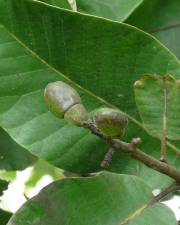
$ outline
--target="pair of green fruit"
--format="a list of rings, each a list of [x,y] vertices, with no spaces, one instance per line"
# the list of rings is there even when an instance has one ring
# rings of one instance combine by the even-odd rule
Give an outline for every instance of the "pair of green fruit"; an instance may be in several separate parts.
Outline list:
[[[46,102],[48,106],[50,111],[56,116],[60,118],[64,118],[73,124],[77,126],[82,126],[84,122],[88,122],[88,114],[84,106],[82,105],[80,96],[74,89],[67,84],[61,81],[50,83],[46,86],[44,94]],[[123,134],[128,122],[127,117],[120,111],[116,109],[108,108],[101,108],[94,113],[93,120],[94,124],[105,134],[110,137],[116,138],[117,137],[121,137]]]

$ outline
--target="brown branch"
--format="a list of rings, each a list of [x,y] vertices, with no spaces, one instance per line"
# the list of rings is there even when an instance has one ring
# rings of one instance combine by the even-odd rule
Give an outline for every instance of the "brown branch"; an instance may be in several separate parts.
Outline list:
[[[140,142],[140,138],[134,138],[131,142],[131,143],[124,142],[118,139],[111,139],[99,131],[95,125],[91,122],[85,122],[84,125],[84,127],[90,130],[94,134],[106,141],[114,150],[123,152],[130,155],[133,158],[143,163],[147,166],[170,177],[174,179],[177,183],[180,183],[180,171],[179,171],[174,167],[164,162],[162,162],[149,155],[145,153],[141,150],[137,148],[137,146]]]
[[[145,210],[146,209],[156,203],[163,199],[165,197],[169,195],[170,194],[174,193],[175,191],[180,189],[180,185],[175,182],[174,181],[171,185],[166,188],[160,193],[156,196],[152,198],[149,202],[134,213],[132,214],[119,225],[125,225],[129,224],[130,221]]]
[[[108,167],[110,163],[112,160],[112,158],[115,152],[115,149],[111,147],[110,148],[106,154],[103,161],[101,163],[101,167],[104,168]]]
[[[158,202],[168,195],[171,194],[173,194],[175,191],[180,190],[180,184],[179,184],[175,182],[174,181],[171,185],[166,188],[152,199],[149,203],[149,205],[152,205],[156,203],[157,202]]]
[[[134,144],[130,143],[123,142],[119,140],[115,139],[116,140],[113,140],[115,148],[118,149],[122,149],[120,150],[124,152],[130,154],[132,158],[136,159],[142,162],[147,166],[155,170],[167,175],[175,180],[179,183],[180,183],[180,171],[178,171],[175,167],[171,166],[164,162],[162,162],[145,153],[136,147]]]
[[[95,126],[93,122],[89,121],[85,122],[84,121],[83,126],[84,128],[88,128],[91,132],[102,139],[106,141],[111,140],[110,138],[109,138],[105,135]]]

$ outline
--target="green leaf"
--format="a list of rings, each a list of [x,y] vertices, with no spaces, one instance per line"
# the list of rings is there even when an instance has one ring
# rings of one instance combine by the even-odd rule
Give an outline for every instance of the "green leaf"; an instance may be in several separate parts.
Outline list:
[[[76,0],[77,4],[77,10],[84,13],[91,14],[97,16],[106,18],[117,21],[123,21],[143,2],[143,0],[98,0],[97,0]]]
[[[148,131],[151,135],[160,139],[165,135],[168,139],[175,140],[180,140],[180,80],[175,80],[172,76],[168,75],[161,77],[157,75],[144,75],[141,79],[135,82],[135,97],[138,109],[144,125]]]
[[[35,162],[36,158],[19,145],[13,141],[5,131],[1,128],[0,129],[0,170],[22,170],[31,165]]]
[[[2,225],[6,225],[12,215],[11,213],[4,211],[0,209],[0,224]]]
[[[154,35],[171,50],[175,53],[178,58],[180,58],[180,47],[179,43],[180,37],[180,2],[179,0],[165,0],[167,1],[161,0],[144,0],[142,4],[134,11],[126,21],[126,23],[132,24],[133,25]]]
[[[45,2],[45,3],[53,5],[58,7],[67,9],[71,9],[70,4],[69,5],[68,0],[40,0],[41,2]]]
[[[173,214],[166,206],[159,203],[153,205],[149,205],[149,202],[153,196],[152,195],[152,190],[140,179],[133,176],[112,174],[105,172],[94,177],[88,178],[77,178],[65,179],[60,181],[54,182],[41,191],[38,195],[31,200],[27,201],[13,216],[7,225],[38,225],[42,224],[55,225],[69,225],[67,224],[76,225],[84,224],[89,225],[95,224],[98,225],[121,225],[125,224],[136,225],[145,225],[148,220],[148,224],[172,225],[176,225],[177,223]]]
[[[180,64],[171,53],[152,37],[133,27],[123,24],[52,7],[36,1],[10,0],[5,1],[0,0],[0,23],[4,24],[0,29],[0,75],[0,123],[15,140],[21,145],[37,156],[46,160],[58,167],[77,173],[87,173],[100,170],[100,164],[107,149],[106,144],[82,128],[78,128],[68,123],[64,120],[55,118],[48,110],[44,102],[43,91],[48,82],[62,80],[70,84],[80,93],[82,100],[90,115],[95,109],[105,105],[118,107],[129,115],[129,125],[123,140],[129,141],[133,137],[140,136],[143,141],[140,147],[149,154],[159,157],[160,142],[148,135],[143,126],[139,121],[133,94],[133,83],[145,72],[162,74],[171,73],[178,79],[180,72]],[[151,170],[127,156],[120,154],[115,156],[110,169],[117,172],[140,175],[152,185],[160,184],[165,185],[169,178]],[[170,162],[176,165],[180,165],[180,159],[176,154],[170,153]],[[147,176],[147,170],[151,176]]]

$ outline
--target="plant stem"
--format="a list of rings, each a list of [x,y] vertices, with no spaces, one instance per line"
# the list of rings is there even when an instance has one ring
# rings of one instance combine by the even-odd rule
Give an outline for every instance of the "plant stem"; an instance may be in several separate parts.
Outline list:
[[[124,142],[118,139],[111,139],[99,131],[99,129],[91,122],[87,122],[83,124],[84,128],[91,130],[91,132],[107,142],[114,150],[120,151],[130,155],[133,158],[143,163],[147,166],[170,177],[174,179],[176,182],[180,184],[180,171],[179,171],[174,167],[164,162],[160,161],[149,155],[145,153],[136,146],[140,143],[140,138],[136,138],[132,139],[131,143]]]
[[[101,163],[101,167],[104,168],[108,167],[110,162],[112,161],[112,158],[115,152],[115,149],[111,147],[110,148],[106,154],[102,162]]]
[[[149,205],[156,204],[154,203],[158,202],[168,195],[173,193],[178,190],[180,190],[180,184],[179,184],[175,182],[173,182],[173,183],[162,191],[152,199],[149,203]]]
[[[121,149],[124,153],[127,153],[131,155],[131,157],[142,162],[147,166],[155,170],[167,175],[175,180],[179,183],[180,183],[180,171],[178,171],[175,167],[171,166],[164,162],[162,162],[149,155],[145,153],[139,149],[134,144],[130,143],[123,142],[119,140],[115,139],[116,140],[113,140],[115,148],[117,149]]]

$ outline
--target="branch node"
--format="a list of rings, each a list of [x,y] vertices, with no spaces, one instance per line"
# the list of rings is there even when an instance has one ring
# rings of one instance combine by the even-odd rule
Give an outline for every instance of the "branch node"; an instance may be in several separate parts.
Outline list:
[[[134,137],[131,141],[131,143],[133,146],[134,147],[135,147],[139,144],[141,143],[141,138],[139,137],[135,138]]]
[[[110,164],[110,163],[112,160],[112,158],[115,152],[115,149],[111,147],[111,149],[110,147],[107,153],[106,153],[104,158],[102,162],[101,163],[101,167],[103,168],[107,168]]]
[[[174,166],[168,165],[168,164],[157,159],[147,154],[143,151],[141,149],[137,148],[137,145],[141,143],[141,139],[139,137],[137,138],[133,138],[130,143],[121,141],[120,139],[113,139],[107,136],[99,130],[93,122],[93,121],[89,120],[89,121],[83,123],[83,127],[88,129],[95,135],[99,137],[107,143],[110,147],[109,151],[106,154],[101,164],[101,167],[105,168],[105,167],[109,166],[110,163],[112,159],[114,152],[120,150],[123,152],[128,154],[133,158],[143,163],[147,166],[157,171],[167,175],[172,178],[179,184],[180,184],[180,171],[175,168]]]
[[[168,163],[166,159],[163,157],[161,157],[160,160],[161,162]]]

